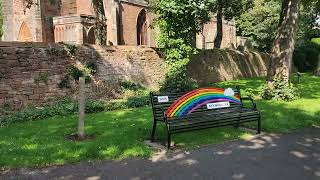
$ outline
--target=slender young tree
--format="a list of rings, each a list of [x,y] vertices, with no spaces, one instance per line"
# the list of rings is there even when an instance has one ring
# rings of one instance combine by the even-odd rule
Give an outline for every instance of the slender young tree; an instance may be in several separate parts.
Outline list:
[[[216,0],[212,2],[211,12],[216,13],[217,21],[217,29],[216,36],[214,42],[214,47],[216,48],[220,48],[222,43],[223,35],[223,19],[230,20],[241,15],[244,11],[248,10],[253,4],[253,0]]]
[[[277,32],[273,45],[271,53],[271,59],[270,64],[268,70],[267,78],[267,82],[269,90],[274,88],[274,81],[277,79],[283,80],[285,84],[289,85],[289,79],[290,71],[292,63],[292,57],[294,49],[295,41],[295,36],[298,23],[299,10],[300,0],[282,0],[282,9],[280,15],[280,19]]]

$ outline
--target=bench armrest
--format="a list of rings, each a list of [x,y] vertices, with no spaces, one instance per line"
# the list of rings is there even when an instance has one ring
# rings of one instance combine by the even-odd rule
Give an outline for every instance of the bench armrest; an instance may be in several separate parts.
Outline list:
[[[252,97],[243,97],[240,99],[245,100],[251,101],[252,105],[252,109],[256,110],[257,108],[256,103],[254,102]]]
[[[160,107],[161,111],[162,111],[164,120],[166,123],[167,124],[168,124],[166,112],[162,107]]]

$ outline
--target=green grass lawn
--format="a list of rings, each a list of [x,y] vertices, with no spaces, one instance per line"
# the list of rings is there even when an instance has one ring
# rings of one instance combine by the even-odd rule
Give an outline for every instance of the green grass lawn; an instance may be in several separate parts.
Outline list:
[[[88,160],[103,159],[121,159],[131,157],[141,157],[145,158],[149,157],[154,151],[145,145],[143,141],[149,138],[152,124],[152,113],[150,107],[99,113],[87,115],[86,120],[86,129],[87,133],[96,135],[96,139],[80,142],[75,142],[64,139],[66,136],[76,132],[77,122],[77,116],[73,115],[62,117],[55,117],[38,121],[12,124],[7,127],[0,128],[0,167],[8,168],[25,167],[34,167],[63,164]],[[257,100],[258,108],[263,112],[262,126],[264,131],[271,132],[288,132],[291,130],[314,125],[320,125],[320,78],[305,74],[303,76],[302,83],[298,85],[299,90],[301,94],[301,98],[292,102],[282,102]],[[217,143],[238,138],[246,135],[248,133],[232,128],[219,128],[180,134],[173,136],[173,140],[180,147],[188,149],[207,144]],[[244,90],[244,94],[257,94],[259,89],[264,83],[264,78],[255,78],[244,80],[232,81],[220,83],[223,86],[232,86],[239,85]],[[158,126],[157,137],[165,140],[165,131],[163,126]]]

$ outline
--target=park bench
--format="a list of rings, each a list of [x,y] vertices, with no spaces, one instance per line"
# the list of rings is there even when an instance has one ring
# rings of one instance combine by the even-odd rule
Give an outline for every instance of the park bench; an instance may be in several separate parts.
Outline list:
[[[202,88],[191,91],[187,93],[150,93],[154,120],[151,138],[151,141],[154,141],[157,123],[160,122],[164,122],[167,130],[167,137],[168,149],[170,149],[171,143],[171,135],[173,134],[204,129],[227,126],[233,126],[237,128],[243,123],[253,122],[257,121],[257,133],[260,134],[261,130],[261,114],[256,105],[251,97],[241,97],[240,88],[238,87],[234,89],[228,88],[229,89],[217,88]],[[252,107],[247,107],[242,103],[245,101],[251,101]]]

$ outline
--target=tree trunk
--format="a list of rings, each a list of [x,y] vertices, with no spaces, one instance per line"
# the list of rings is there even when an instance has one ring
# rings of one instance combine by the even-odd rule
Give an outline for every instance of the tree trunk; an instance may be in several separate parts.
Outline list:
[[[314,74],[317,76],[320,76],[320,55],[319,53],[318,60],[318,64]]]
[[[101,45],[106,45],[107,41],[107,34],[106,19],[107,21],[105,14],[104,6],[103,1],[99,0],[92,0],[93,10],[94,8],[96,18],[96,22],[95,26],[96,26],[95,30],[96,44]]]
[[[84,77],[80,77],[79,80],[79,114],[78,131],[78,138],[81,140],[85,139],[84,121],[85,117],[85,79]]]
[[[283,0],[282,7],[278,29],[276,35],[271,53],[271,59],[268,70],[267,80],[269,88],[273,89],[273,83],[275,79],[280,79],[289,84],[289,80],[291,67],[292,63],[292,57],[294,49],[295,41],[295,36],[298,23],[298,15],[300,0]]]
[[[223,0],[218,0],[217,11],[217,27],[216,36],[214,42],[214,47],[216,48],[220,48],[221,46],[222,41],[223,37]]]

